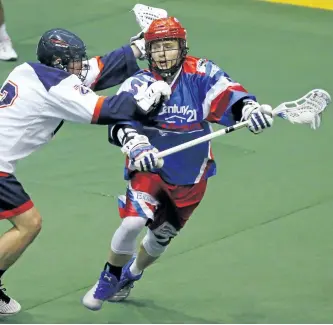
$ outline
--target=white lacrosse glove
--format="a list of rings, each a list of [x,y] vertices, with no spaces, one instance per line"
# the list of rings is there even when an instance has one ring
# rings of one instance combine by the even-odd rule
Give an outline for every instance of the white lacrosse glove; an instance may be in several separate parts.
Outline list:
[[[172,91],[170,86],[165,82],[160,80],[153,82],[148,88],[148,84],[146,83],[139,87],[137,86],[138,92],[133,98],[137,101],[137,105],[141,108],[143,114],[147,114],[153,110],[157,105],[163,101],[169,100]]]
[[[273,125],[272,108],[271,106],[266,104],[262,105],[252,100],[249,99],[244,101],[245,104],[242,110],[242,121],[249,121],[248,129],[252,132],[256,134],[261,133],[265,129],[270,127]]]
[[[163,158],[157,158],[156,156],[159,151],[155,147],[150,144],[149,140],[146,136],[137,134],[136,136],[125,144],[123,146],[120,150],[124,153],[129,157],[130,164],[129,169],[133,170],[137,170],[142,172],[145,171],[149,171],[153,169],[157,169],[163,167],[164,162]]]
[[[145,60],[146,56],[145,40],[144,37],[145,30],[143,30],[136,35],[130,38],[130,43],[131,45],[135,45],[141,53],[141,55],[139,58],[139,60]]]

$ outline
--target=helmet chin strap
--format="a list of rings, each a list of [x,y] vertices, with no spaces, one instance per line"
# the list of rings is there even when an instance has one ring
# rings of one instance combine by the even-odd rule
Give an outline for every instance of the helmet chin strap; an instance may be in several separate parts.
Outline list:
[[[67,71],[66,68],[62,63],[62,62],[61,58],[56,58],[52,63],[52,65],[53,67],[58,69]]]
[[[172,87],[176,81],[180,74],[182,69],[182,65],[175,73],[171,74],[170,74],[164,77],[161,73],[161,76],[163,79],[165,81]]]

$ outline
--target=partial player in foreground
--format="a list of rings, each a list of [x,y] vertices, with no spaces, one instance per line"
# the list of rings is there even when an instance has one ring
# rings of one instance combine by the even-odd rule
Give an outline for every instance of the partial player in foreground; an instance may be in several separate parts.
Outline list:
[[[42,224],[42,218],[28,195],[15,176],[16,164],[50,141],[59,130],[65,121],[106,125],[125,120],[142,119],[162,97],[168,98],[171,93],[170,85],[162,81],[155,82],[135,95],[129,92],[123,92],[112,97],[99,96],[90,89],[102,90],[119,84],[139,70],[136,61],[142,54],[135,45],[126,45],[101,57],[87,58],[85,45],[79,37],[69,31],[57,28],[45,32],[38,43],[37,56],[39,62],[27,62],[18,66],[9,74],[0,91],[0,219],[6,219],[12,224],[12,228],[0,237],[0,279],[8,268],[14,263],[40,232]],[[0,282],[0,314],[5,316],[17,313],[21,308],[20,304],[6,294]],[[130,156],[136,157],[136,152],[127,151]],[[143,162],[138,158],[136,167]]]
[[[14,61],[18,59],[18,56],[13,47],[12,44],[11,40],[7,32],[5,23],[5,19],[4,8],[1,0],[0,1],[0,60],[7,61]]]
[[[136,94],[139,90],[149,88],[151,84],[157,80],[163,80],[169,84],[172,89],[172,94],[169,100],[146,116],[140,123],[128,120],[111,124],[109,128],[109,141],[119,146],[129,157],[126,163],[125,178],[128,182],[126,196],[119,197],[119,209],[122,222],[112,237],[110,255],[98,280],[83,298],[83,305],[92,310],[99,310],[105,300],[120,301],[126,298],[129,294],[134,282],[140,280],[144,270],[163,254],[169,244],[184,226],[204,197],[208,179],[216,174],[216,166],[209,141],[159,160],[152,152],[162,151],[190,140],[198,138],[211,132],[211,122],[229,126],[239,121],[248,121],[248,129],[253,133],[257,134],[273,125],[272,108],[268,105],[262,105],[257,102],[255,96],[247,92],[242,85],[233,80],[213,62],[188,55],[186,31],[175,17],[154,20],[144,35],[146,43],[146,54],[149,64],[149,70],[142,70],[123,84],[118,94]],[[147,232],[135,257],[137,237],[146,226]],[[141,171],[135,170],[133,166],[135,159],[133,152],[139,157],[144,156],[140,163]],[[251,172],[260,173],[260,165],[256,170]]]

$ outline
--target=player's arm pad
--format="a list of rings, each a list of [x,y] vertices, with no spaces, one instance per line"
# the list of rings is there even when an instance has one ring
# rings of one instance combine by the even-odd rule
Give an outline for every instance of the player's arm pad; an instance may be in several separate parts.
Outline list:
[[[246,97],[239,100],[235,103],[232,105],[231,110],[233,117],[235,121],[241,121],[242,117],[242,110],[245,105],[247,100],[253,100],[253,97]]]
[[[122,146],[132,139],[137,135],[142,133],[142,124],[136,121],[122,121],[115,124],[111,125],[108,126],[108,139],[110,143],[118,146]]]

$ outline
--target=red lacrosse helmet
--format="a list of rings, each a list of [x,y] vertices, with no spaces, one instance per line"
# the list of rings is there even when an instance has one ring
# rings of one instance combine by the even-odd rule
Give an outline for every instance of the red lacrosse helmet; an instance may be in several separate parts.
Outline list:
[[[146,44],[146,48],[147,58],[149,62],[149,69],[155,71],[163,77],[171,76],[177,71],[183,63],[188,52],[187,44],[186,39],[186,31],[179,21],[174,17],[168,17],[155,20],[152,22],[148,30],[145,32],[144,37]],[[162,69],[158,68],[156,64],[152,58],[151,51],[151,44],[156,41],[171,40],[169,39],[174,39],[178,40],[180,49],[176,64],[169,69]]]
[[[168,38],[169,39],[182,39],[186,41],[186,31],[180,23],[175,17],[164,18],[158,19],[153,21],[144,36],[146,42],[149,42]]]

